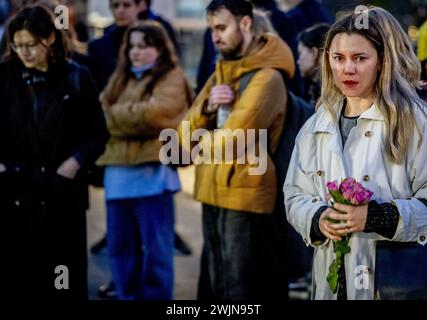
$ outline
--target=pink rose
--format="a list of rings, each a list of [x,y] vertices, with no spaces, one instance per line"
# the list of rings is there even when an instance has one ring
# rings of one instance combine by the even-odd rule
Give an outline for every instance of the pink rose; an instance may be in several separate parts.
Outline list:
[[[342,192],[342,194],[344,198],[345,199],[351,202],[352,202],[353,196],[354,198],[354,193],[353,189],[350,188],[346,189],[346,190]]]
[[[340,186],[340,190],[343,192],[352,188],[354,183],[356,183],[356,180],[353,178],[347,178],[342,181]]]
[[[327,183],[327,187],[329,191],[337,191],[339,190],[338,181],[334,180],[336,181],[328,182]]]

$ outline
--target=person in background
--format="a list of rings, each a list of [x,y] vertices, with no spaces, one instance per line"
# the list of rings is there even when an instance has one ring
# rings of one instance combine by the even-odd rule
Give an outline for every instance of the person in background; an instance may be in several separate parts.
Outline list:
[[[0,203],[4,228],[1,234],[1,246],[3,258],[2,270],[7,276],[2,284],[9,296],[24,299],[87,299],[87,259],[85,211],[88,207],[88,193],[87,176],[88,170],[105,148],[105,144],[109,137],[97,92],[87,69],[68,61],[69,56],[62,32],[55,28],[53,16],[49,10],[41,6],[27,6],[13,16],[8,25],[8,46],[12,49],[0,65],[0,165],[0,191],[2,195]],[[81,87],[73,81],[77,76]]]
[[[293,21],[289,18],[287,14],[281,10],[279,8],[275,0],[250,0],[253,5],[255,9],[260,10],[266,12],[273,27],[277,34],[286,42],[293,52],[294,56],[297,56],[297,44],[296,39],[297,33],[296,28]]]
[[[270,252],[272,215],[276,198],[276,182],[275,167],[270,155],[275,151],[283,125],[287,100],[286,89],[281,72],[290,77],[294,75],[295,65],[291,49],[276,35],[269,33],[255,34],[253,8],[249,1],[241,0],[213,0],[207,7],[207,18],[214,44],[218,47],[222,57],[217,61],[215,71],[203,87],[185,118],[189,122],[192,133],[201,127],[209,131],[208,139],[216,141],[224,130],[266,130],[268,134],[266,144],[270,150],[265,156],[266,172],[255,175],[250,175],[250,165],[247,161],[239,162],[234,155],[232,163],[205,162],[196,166],[195,191],[195,198],[202,203],[203,236],[204,242],[201,265],[207,272],[208,288],[212,291],[206,299],[237,300],[256,298],[276,298],[287,292],[271,272],[271,260],[275,258]],[[255,143],[245,145],[244,151],[261,148],[262,143],[258,139]],[[252,73],[252,77],[241,92],[239,88],[244,84],[244,78]],[[224,147],[224,143],[214,144],[213,149],[221,151]]]
[[[32,0],[10,1],[4,0],[0,2],[0,10],[3,10],[0,16],[5,19],[3,22],[3,30],[7,29],[8,18],[15,14],[19,11],[26,6],[33,4],[39,4],[44,6],[49,9],[51,9],[53,4],[53,0]],[[8,46],[9,41],[7,32],[2,32],[0,39],[1,39],[0,44],[0,59],[2,59],[10,53]]]
[[[79,17],[77,13],[77,8],[74,0],[66,0],[60,2],[67,7],[69,11],[69,30],[68,28],[73,49],[77,52],[82,55],[87,55],[87,49],[89,40],[89,36],[87,26]]]
[[[139,7],[139,11],[138,18],[141,22],[150,20],[159,22],[167,32],[174,46],[175,51],[178,57],[180,56],[181,52],[176,33],[170,22],[169,22],[161,16],[154,12],[151,8],[152,0],[141,0]],[[175,230],[174,245],[177,253],[185,255],[192,255],[192,249]]]
[[[290,9],[286,11],[287,16],[293,21],[295,28],[297,34],[310,27],[315,24],[322,23],[326,23],[331,24],[334,22],[334,18],[322,3],[321,1],[315,0],[283,0]]]
[[[323,52],[323,45],[326,34],[331,25],[324,23],[313,25],[313,26],[303,31],[297,36],[298,44],[298,50],[299,56],[297,62],[303,78],[305,81],[305,93],[302,98],[315,105],[320,95],[320,75],[321,59]]]
[[[4,25],[6,21],[9,16],[10,12],[10,6],[9,1],[5,0],[0,0],[0,38],[4,37],[3,36],[4,30]]]
[[[251,2],[255,9],[266,12],[271,23],[275,31],[288,45],[291,49],[294,56],[297,56],[296,36],[297,32],[293,21],[283,12],[278,8],[274,0],[252,0]],[[219,54],[218,50],[213,44],[211,31],[208,27],[204,33],[203,42],[203,49],[197,73],[197,82],[196,93],[200,92],[204,85],[215,69],[215,65]],[[302,81],[299,71],[297,69],[292,79],[287,79],[287,84],[290,90],[292,90],[297,95],[301,94],[303,90]]]
[[[427,232],[427,168],[425,164],[427,155],[427,106],[416,93],[421,73],[420,66],[407,35],[393,16],[382,8],[370,7],[368,12],[369,28],[358,28],[358,15],[353,12],[347,13],[332,26],[326,37],[322,60],[322,89],[317,112],[306,123],[298,135],[284,186],[285,205],[288,219],[307,244],[315,247],[313,267],[313,299],[344,300],[375,299],[375,275],[387,270],[376,270],[376,249],[384,241],[389,248],[398,250],[403,242],[413,242],[414,248],[426,240]],[[356,206],[337,204],[329,205],[327,183],[353,177],[373,193],[373,198],[365,205]],[[337,289],[335,294],[328,285],[327,276],[334,257],[335,242],[350,234],[350,252],[346,253],[340,262],[337,272]],[[358,266],[366,266],[362,288],[355,285],[359,280]],[[394,281],[391,290],[399,290],[405,287],[405,281]],[[399,278],[406,275],[392,275]]]
[[[191,93],[183,73],[177,63],[177,59],[171,42],[165,30],[157,22],[148,22],[130,28],[125,36],[118,65],[101,96],[101,100],[111,136],[105,153],[98,159],[98,164],[106,166],[104,182],[107,212],[108,251],[113,280],[116,286],[119,299],[130,300],[169,300],[173,298],[173,283],[174,211],[173,194],[180,190],[179,178],[175,169],[160,163],[159,155],[162,144],[158,137],[162,130],[177,127],[191,102]]]
[[[166,20],[166,19],[159,15],[151,9],[152,0],[141,0],[139,7],[138,19],[141,21],[151,20],[159,22],[167,32],[174,46],[176,52],[179,57],[180,52],[180,48],[177,37],[176,33],[170,22]]]
[[[87,63],[97,86],[98,90],[102,91],[107,83],[117,64],[119,54],[119,50],[126,30],[129,26],[137,22],[137,17],[141,0],[109,0],[110,9],[114,19],[114,24],[106,29],[103,37],[89,42]],[[109,282],[101,285],[99,288],[98,293],[101,298],[116,298],[116,290],[113,282]],[[97,166],[92,171],[90,181],[91,185],[98,187],[103,187],[104,168]],[[105,235],[90,248],[91,253],[96,254],[106,247],[107,243],[107,236]]]
[[[109,78],[115,69],[118,59],[120,46],[122,42],[124,34],[127,28],[138,22],[138,19],[145,20],[158,20],[166,29],[171,36],[174,42],[175,48],[179,48],[173,29],[167,21],[156,15],[150,10],[151,0],[109,0],[110,4],[110,9],[113,15],[115,23],[106,29],[104,36],[89,43],[88,50],[89,66],[99,90],[102,91],[105,87]],[[116,294],[114,283],[110,282],[100,286],[99,291],[99,295],[103,298],[114,298]],[[177,234],[175,234],[175,240],[176,249],[181,253],[187,255],[192,253],[191,249],[187,243]],[[99,187],[103,187],[103,176],[104,172],[102,167],[98,167],[93,170],[92,179],[92,185]],[[107,246],[107,234],[106,234],[91,247],[91,253],[97,254]]]
[[[139,11],[139,7],[141,0],[109,0],[110,9],[114,18],[114,24],[107,29],[103,37],[90,42],[88,47],[89,65],[92,74],[99,91],[102,91],[107,83],[109,78],[115,69],[118,59],[119,51],[123,38],[125,32],[128,27],[137,22],[137,18]]]

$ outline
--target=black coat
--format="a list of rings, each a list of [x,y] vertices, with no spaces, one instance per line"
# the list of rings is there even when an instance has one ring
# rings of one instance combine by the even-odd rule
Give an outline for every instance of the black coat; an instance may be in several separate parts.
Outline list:
[[[118,27],[115,25],[111,25],[105,32],[104,36],[98,39],[91,41],[88,46],[88,65],[95,82],[97,89],[101,92],[107,84],[109,78],[115,69],[118,61],[120,47],[127,27]]]
[[[108,136],[108,132],[95,88],[87,69],[71,64],[66,63],[49,67],[44,85],[46,101],[43,105],[43,112],[36,124],[33,116],[32,89],[24,76],[25,68],[18,59],[0,63],[0,162],[8,169],[0,174],[0,208],[4,232],[0,232],[2,251],[7,256],[6,272],[11,276],[11,290],[19,288],[18,283],[22,285],[22,273],[30,275],[32,286],[28,285],[29,278],[24,279],[27,286],[23,293],[31,293],[34,288],[39,295],[81,297],[86,293],[86,235],[85,214],[88,204],[87,173],[96,159],[103,153]],[[57,169],[64,161],[73,156],[77,157],[81,167],[75,179],[67,179],[56,174]],[[69,270],[71,290],[56,290],[54,286],[55,275],[54,270],[57,265],[65,265]],[[80,89],[76,88],[68,76],[69,72],[78,72]]]

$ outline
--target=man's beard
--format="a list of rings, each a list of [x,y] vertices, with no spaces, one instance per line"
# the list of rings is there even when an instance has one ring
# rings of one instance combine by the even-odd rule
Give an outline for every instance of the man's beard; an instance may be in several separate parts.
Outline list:
[[[234,47],[228,48],[222,51],[220,48],[221,53],[225,60],[236,60],[241,58],[242,52],[243,42],[243,38],[241,35],[240,40]]]

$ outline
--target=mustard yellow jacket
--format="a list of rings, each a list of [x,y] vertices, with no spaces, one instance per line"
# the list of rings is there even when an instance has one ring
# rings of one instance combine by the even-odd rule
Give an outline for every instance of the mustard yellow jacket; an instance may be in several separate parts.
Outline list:
[[[268,135],[268,148],[267,169],[264,175],[249,175],[248,171],[251,166],[246,160],[244,164],[238,164],[235,156],[232,164],[200,164],[196,165],[195,198],[203,203],[234,210],[258,213],[271,213],[274,208],[276,196],[276,173],[270,154],[275,151],[283,125],[287,97],[286,90],[282,77],[278,70],[282,71],[290,77],[294,75],[294,60],[290,49],[281,39],[272,34],[265,34],[258,39],[254,40],[244,57],[238,60],[229,61],[221,60],[217,62],[215,73],[208,81],[183,119],[189,121],[191,134],[198,128],[204,128],[210,130],[208,136],[201,139],[214,141],[214,136],[222,133],[213,131],[216,127],[216,114],[207,115],[203,110],[208,101],[212,87],[217,83],[230,85],[236,94],[236,98],[222,130],[249,129],[267,129]],[[239,81],[244,74],[258,69],[242,94],[238,96]],[[213,149],[224,148],[224,145],[215,145]],[[182,123],[179,132],[183,141]]]
[[[177,127],[188,109],[188,86],[181,68],[175,68],[157,82],[151,95],[144,95],[145,88],[150,79],[149,75],[141,80],[131,78],[116,103],[111,106],[103,106],[104,112],[111,138],[107,144],[105,153],[97,160],[97,165],[132,165],[150,162],[158,162],[160,150],[163,144],[159,139],[160,132],[164,129]],[[106,103],[101,97],[101,101]]]

